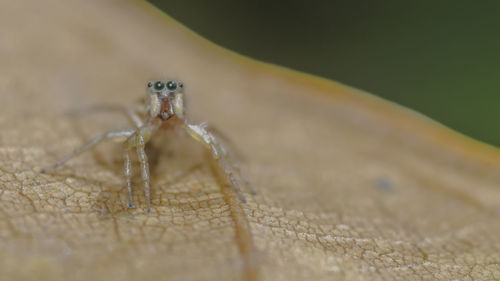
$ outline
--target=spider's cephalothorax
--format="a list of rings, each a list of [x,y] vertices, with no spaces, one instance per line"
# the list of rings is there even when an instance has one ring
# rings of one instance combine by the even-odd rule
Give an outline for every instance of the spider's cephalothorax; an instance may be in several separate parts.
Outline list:
[[[148,87],[149,117],[154,118],[158,117],[163,120],[167,120],[174,116],[181,120],[184,120],[184,103],[183,84],[179,82],[171,81],[166,82],[160,81],[148,82]]]
[[[183,84],[175,81],[157,81],[147,83],[147,97],[145,106],[142,111],[134,110],[119,106],[110,106],[104,108],[113,109],[118,109],[129,118],[134,127],[128,130],[110,131],[94,139],[62,158],[50,167],[40,169],[42,173],[52,170],[65,163],[74,157],[95,146],[103,140],[112,140],[124,142],[124,172],[128,194],[128,207],[133,208],[133,197],[131,163],[130,153],[135,150],[140,167],[146,200],[148,214],[151,209],[151,197],[150,176],[148,160],[145,150],[145,146],[157,130],[165,124],[169,124],[168,128],[176,127],[184,129],[191,137],[200,142],[209,150],[224,178],[225,183],[236,191],[241,200],[245,201],[240,189],[240,182],[244,182],[247,187],[251,189],[239,166],[229,154],[217,136],[217,131],[207,123],[190,124],[186,118],[183,88]],[[252,194],[256,192],[251,190]]]

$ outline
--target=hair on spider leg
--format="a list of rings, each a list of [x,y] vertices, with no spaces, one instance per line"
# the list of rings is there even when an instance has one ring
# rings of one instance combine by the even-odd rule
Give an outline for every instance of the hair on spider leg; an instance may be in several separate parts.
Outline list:
[[[238,163],[222,143],[223,140],[230,143],[226,137],[207,123],[191,124],[185,116],[185,97],[183,92],[184,84],[175,80],[165,81],[147,82],[147,92],[141,109],[130,109],[119,106],[104,106],[104,108],[121,111],[128,119],[132,128],[125,130],[110,131],[93,139],[60,159],[54,164],[40,169],[40,173],[46,173],[55,169],[81,154],[92,149],[102,142],[111,140],[121,142],[125,148],[123,173],[127,190],[129,208],[134,208],[134,195],[132,183],[132,164],[131,154],[135,152],[139,165],[141,178],[146,205],[146,213],[151,213],[151,187],[150,160],[147,146],[157,131],[161,129],[172,130],[181,130],[204,146],[224,176],[224,182],[236,195],[242,203],[247,203],[240,186],[241,181],[252,195],[256,194]]]

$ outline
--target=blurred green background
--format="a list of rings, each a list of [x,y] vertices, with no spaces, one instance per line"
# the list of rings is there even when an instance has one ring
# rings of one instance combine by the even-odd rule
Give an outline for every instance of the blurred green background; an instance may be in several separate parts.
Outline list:
[[[500,120],[500,38],[500,1],[409,1],[399,0],[375,1],[289,1],[169,0],[153,0],[152,3],[191,29],[215,43],[247,56],[328,78],[362,89],[418,111],[462,133],[500,147],[500,131],[496,125]]]

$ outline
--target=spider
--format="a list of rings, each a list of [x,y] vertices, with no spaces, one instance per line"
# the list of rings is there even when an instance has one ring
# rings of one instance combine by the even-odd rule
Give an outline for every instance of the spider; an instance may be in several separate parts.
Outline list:
[[[206,122],[198,124],[190,124],[186,118],[185,100],[183,91],[184,87],[181,82],[171,81],[148,82],[145,102],[142,114],[139,110],[134,110],[123,107],[112,107],[125,113],[134,125],[134,129],[109,131],[97,137],[60,159],[54,165],[40,169],[42,173],[51,171],[64,164],[73,158],[94,147],[105,140],[121,141],[124,145],[124,173],[128,195],[128,208],[134,208],[133,197],[131,159],[130,155],[135,150],[140,167],[147,207],[147,213],[151,213],[151,190],[149,165],[145,147],[155,132],[161,128],[180,128],[186,131],[192,138],[201,143],[209,150],[210,154],[216,162],[217,168],[221,169],[225,182],[235,191],[242,202],[246,202],[240,187],[240,179],[250,189],[252,194],[256,194],[249,184],[238,163],[231,157],[226,148],[220,140],[223,136]]]

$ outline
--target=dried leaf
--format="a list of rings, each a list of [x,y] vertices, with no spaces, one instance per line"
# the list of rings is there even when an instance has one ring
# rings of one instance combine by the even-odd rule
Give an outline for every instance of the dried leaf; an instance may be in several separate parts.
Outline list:
[[[10,1],[0,4],[0,275],[2,280],[449,280],[500,280],[500,153],[496,150],[456,134],[429,120],[343,85],[253,61],[221,49],[196,36],[147,4],[130,1]],[[144,94],[146,80],[175,78],[184,81],[190,104],[190,113],[196,121],[209,120],[225,133],[246,156],[244,168],[258,193],[256,197],[248,196],[248,204],[240,204],[228,189],[220,186],[199,146],[174,135],[166,135],[157,148],[158,160],[154,173],[153,213],[146,215],[140,184],[136,183],[137,209],[127,210],[123,181],[120,145],[108,145],[81,156],[51,174],[38,174],[39,167],[51,163],[91,137],[107,130],[126,126],[124,118],[111,114],[97,114],[77,118],[66,113],[97,104],[122,104],[130,106]]]

